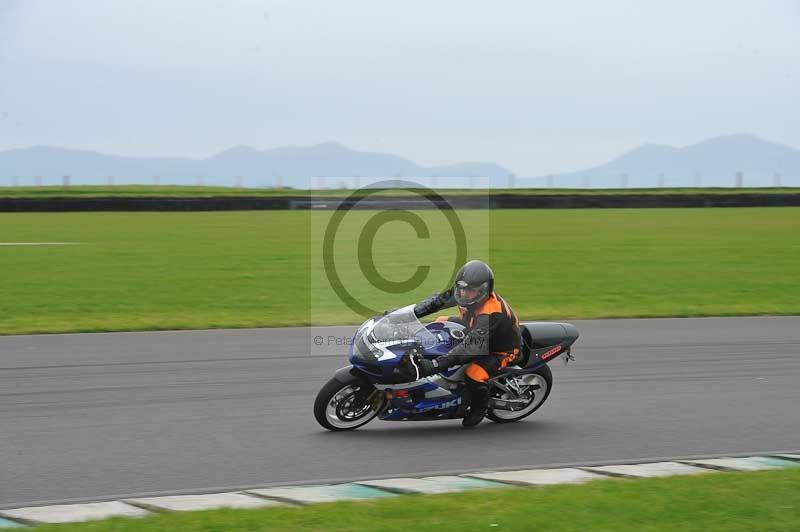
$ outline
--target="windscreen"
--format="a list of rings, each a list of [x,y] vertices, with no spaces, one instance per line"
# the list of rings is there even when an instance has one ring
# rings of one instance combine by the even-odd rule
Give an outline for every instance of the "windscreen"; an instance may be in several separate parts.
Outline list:
[[[437,341],[434,335],[427,330],[414,313],[414,304],[398,309],[384,316],[370,320],[363,324],[356,335],[354,348],[357,353],[364,355],[371,354],[379,358],[385,353],[384,347],[413,342],[418,342],[424,347],[435,345]]]

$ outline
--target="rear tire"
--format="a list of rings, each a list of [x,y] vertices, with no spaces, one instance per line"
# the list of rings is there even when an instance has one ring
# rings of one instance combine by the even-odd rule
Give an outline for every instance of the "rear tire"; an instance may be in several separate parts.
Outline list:
[[[538,390],[532,390],[531,402],[525,407],[516,412],[507,410],[494,410],[491,406],[486,416],[495,423],[509,423],[518,421],[527,417],[535,412],[542,406],[549,396],[552,386],[553,380],[552,373],[548,365],[545,365],[530,374],[537,376],[537,380],[540,387]],[[497,388],[492,388],[492,397],[496,397]],[[527,377],[524,375],[516,378],[518,379]]]
[[[322,388],[317,395],[314,405],[314,416],[321,426],[332,431],[354,430],[368,423],[375,418],[379,410],[375,410],[370,404],[359,404],[355,395],[363,386],[357,381],[343,383],[332,377]]]

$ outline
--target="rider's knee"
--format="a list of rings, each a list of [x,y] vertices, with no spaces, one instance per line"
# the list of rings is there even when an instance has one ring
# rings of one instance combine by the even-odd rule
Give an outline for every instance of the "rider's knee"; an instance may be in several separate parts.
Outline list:
[[[489,372],[480,365],[472,361],[467,367],[466,372],[466,376],[473,381],[480,383],[486,382],[489,378]]]

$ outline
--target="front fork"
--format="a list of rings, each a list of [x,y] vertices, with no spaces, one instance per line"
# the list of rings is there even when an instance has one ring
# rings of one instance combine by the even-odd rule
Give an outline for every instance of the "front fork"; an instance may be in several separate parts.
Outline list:
[[[385,399],[384,392],[373,387],[373,389],[366,399],[366,401],[370,404],[371,408],[380,414],[390,403]]]
[[[368,404],[379,413],[383,406],[383,398],[382,391],[377,389],[373,385],[360,370],[351,365],[339,369],[334,373],[334,378],[343,384],[356,384],[360,387],[356,395],[356,399],[362,404]]]

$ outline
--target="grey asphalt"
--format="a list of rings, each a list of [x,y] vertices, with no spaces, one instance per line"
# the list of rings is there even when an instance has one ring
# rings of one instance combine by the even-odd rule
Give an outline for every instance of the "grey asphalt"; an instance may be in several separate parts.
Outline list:
[[[488,422],[473,431],[463,431],[457,421],[406,423],[374,422],[352,433],[328,433],[319,427],[311,414],[314,396],[336,368],[346,364],[345,340],[354,328],[272,329],[0,337],[0,507],[67,500],[104,499],[122,495],[296,483],[449,471],[640,460],[669,457],[799,450],[800,442],[800,317],[625,320],[575,321],[582,334],[575,347],[576,363],[564,367],[559,359],[552,364],[556,384],[543,409],[521,423],[501,426]],[[322,336],[322,346],[314,346],[314,336]]]

